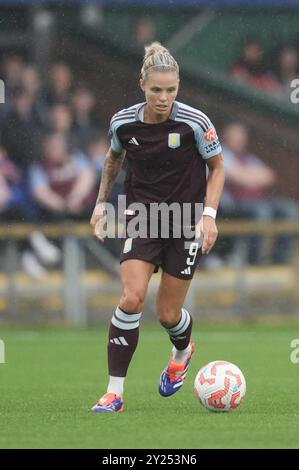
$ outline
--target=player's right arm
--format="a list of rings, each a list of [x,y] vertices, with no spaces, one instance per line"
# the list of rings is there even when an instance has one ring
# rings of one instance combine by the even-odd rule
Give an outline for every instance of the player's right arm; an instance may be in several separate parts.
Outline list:
[[[113,185],[120,170],[125,156],[125,151],[117,152],[110,147],[107,153],[102,173],[101,181],[98,196],[94,210],[91,218],[90,223],[92,227],[94,235],[102,241],[103,241],[103,238],[97,229],[97,225],[100,220],[105,216],[105,204],[112,189]]]

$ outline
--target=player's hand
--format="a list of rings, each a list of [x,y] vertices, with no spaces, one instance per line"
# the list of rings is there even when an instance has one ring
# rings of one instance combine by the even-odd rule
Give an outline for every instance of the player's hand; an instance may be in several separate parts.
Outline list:
[[[215,220],[211,217],[206,215],[202,216],[195,229],[196,238],[199,238],[203,236],[202,249],[202,254],[209,254],[215,243],[217,239],[218,235],[218,231]]]
[[[92,216],[90,220],[90,224],[92,227],[94,235],[101,241],[103,242],[104,241],[104,237],[102,228],[106,221],[106,213],[105,204],[101,202],[97,203],[94,209]]]

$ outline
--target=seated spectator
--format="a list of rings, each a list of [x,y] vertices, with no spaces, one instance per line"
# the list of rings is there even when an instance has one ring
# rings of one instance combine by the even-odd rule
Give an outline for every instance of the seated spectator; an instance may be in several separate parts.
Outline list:
[[[5,148],[11,160],[19,167],[26,170],[30,162],[35,160],[40,151],[40,142],[42,125],[38,116],[34,108],[34,103],[32,95],[23,88],[19,88],[14,91],[13,104],[13,109],[6,118],[1,130],[1,143]]]
[[[109,142],[105,135],[101,134],[99,131],[91,135],[88,143],[85,148],[86,155],[89,157],[96,171],[98,183],[99,184],[105,160],[109,147]],[[124,189],[123,188],[125,176],[125,172],[123,168],[119,171],[111,192],[109,196],[109,201],[116,206],[118,201],[118,196],[123,193]]]
[[[34,213],[34,208],[27,192],[21,178],[21,173],[13,163],[8,158],[4,148],[0,146],[0,214],[1,220],[18,221],[22,220],[33,221]],[[47,265],[53,264],[60,260],[60,251],[55,247],[40,233],[35,231],[30,235],[29,239],[21,243],[21,264],[25,272],[35,279],[40,278],[47,272],[39,261],[40,258]]]
[[[40,76],[37,69],[32,65],[26,65],[22,72],[21,78],[22,86],[28,94],[32,96],[33,106],[34,110],[40,121],[44,125],[46,125],[47,119],[47,114],[48,110],[46,105],[41,96],[41,81]]]
[[[0,146],[0,214],[1,220],[19,222],[23,220],[32,222],[36,221],[33,203],[26,190],[25,185],[21,177],[21,173],[13,163],[8,158],[4,148]],[[34,231],[29,238],[20,244],[21,250],[21,265],[25,272],[35,279],[39,279],[47,272],[40,260],[47,266],[57,263],[60,259],[60,250],[49,242],[42,233]]]
[[[223,155],[226,171],[226,180],[225,187],[220,205],[220,216],[225,217],[246,218],[265,222],[277,219],[293,220],[298,219],[299,215],[297,203],[282,197],[269,197],[269,190],[274,186],[276,178],[274,171],[262,162],[257,156],[250,153],[248,149],[249,135],[247,127],[238,122],[229,124],[224,130]],[[283,264],[289,262],[292,248],[292,237],[282,236],[276,240],[272,257],[272,263]],[[262,249],[260,237],[251,237],[248,241],[248,261],[252,264],[260,264],[262,260]]]
[[[96,195],[95,192],[95,175],[92,166],[88,161],[83,154],[73,154],[69,152],[67,142],[64,136],[54,133],[47,136],[44,141],[43,146],[43,157],[40,163],[33,165],[30,172],[30,186],[32,194],[40,209],[42,219],[48,221],[53,220],[76,219],[89,219]]]
[[[100,178],[103,168],[107,152],[109,148],[109,144],[108,140],[105,135],[104,135],[99,132],[94,132],[90,137],[90,138],[86,145],[85,150],[86,154],[90,159]]]
[[[17,168],[12,161],[8,159],[7,154],[4,148],[0,146],[0,210],[1,218],[12,218],[17,220],[19,215],[19,211],[17,211],[22,203],[23,195],[20,187],[21,175],[20,171]]]
[[[39,220],[48,222],[57,221],[89,219],[95,202],[95,176],[92,166],[82,154],[73,154],[69,152],[66,138],[58,133],[51,133],[45,138],[43,144],[43,155],[41,161],[33,165],[30,170],[30,187],[32,195],[38,207]],[[61,260],[61,250],[40,232],[34,230],[29,239],[31,249],[27,249],[22,256],[22,265],[25,271],[33,277],[39,279],[47,272],[46,268],[55,264]]]
[[[10,97],[15,89],[20,87],[22,84],[22,77],[25,66],[24,59],[19,54],[15,52],[11,52],[5,56],[2,63],[1,72],[1,77],[4,81],[5,85],[6,97]]]
[[[1,73],[0,75],[5,84],[5,103],[1,104],[0,109],[0,122],[4,121],[3,120],[12,109],[12,98],[15,90],[21,86],[21,79],[23,71],[25,66],[23,58],[19,54],[12,52],[5,56],[1,68]]]
[[[6,85],[6,90],[13,91],[17,87],[21,86],[21,81],[22,73],[24,69],[25,65],[23,58],[17,52],[13,52],[4,57],[2,68],[2,75]]]
[[[239,81],[248,85],[264,91],[271,92],[278,90],[279,86],[276,79],[268,72],[267,72],[264,60],[264,50],[262,45],[256,38],[247,38],[243,47],[240,58],[232,65],[230,72],[230,76],[238,80]]]
[[[89,158],[94,168],[95,173],[97,177],[97,188],[99,185],[100,181],[106,157],[110,144],[110,143],[106,135],[99,132],[94,132],[91,136],[85,148],[85,153]],[[118,197],[124,193],[124,189],[125,171],[123,166],[118,174],[112,189],[109,195],[108,202],[114,205],[116,214],[119,216],[119,220],[122,222],[124,213],[118,214]],[[119,238],[108,238],[105,242],[106,249],[107,249],[115,256],[119,256],[120,248]]]
[[[93,117],[93,112],[95,105],[95,97],[92,91],[85,87],[81,86],[74,90],[72,101],[73,121],[73,133],[75,136],[76,143],[79,148],[84,148],[84,147],[93,133],[96,131],[96,125],[95,121]]]
[[[47,88],[44,94],[45,100],[48,106],[52,106],[57,103],[70,104],[71,98],[72,81],[73,79],[71,71],[67,64],[63,62],[56,62],[51,65],[49,72],[49,83]]]
[[[151,17],[143,16],[138,18],[136,22],[133,26],[132,38],[136,46],[141,48],[155,40],[156,34],[156,27],[154,22]]]
[[[70,109],[68,105],[62,104],[56,104],[50,109],[49,116],[49,131],[52,133],[58,133],[64,136],[69,143],[74,144],[75,139],[74,134],[72,130],[73,117]]]
[[[277,91],[277,95],[283,97],[281,98],[290,99],[290,95],[292,90],[291,85],[292,80],[298,79],[299,75],[299,62],[298,51],[294,46],[288,45],[283,47],[279,54],[278,59],[278,65],[276,75],[279,84],[279,88]]]

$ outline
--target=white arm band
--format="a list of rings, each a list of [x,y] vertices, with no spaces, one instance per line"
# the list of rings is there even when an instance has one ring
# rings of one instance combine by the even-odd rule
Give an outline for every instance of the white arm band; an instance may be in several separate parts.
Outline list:
[[[203,213],[203,215],[206,215],[211,217],[216,220],[217,210],[211,207],[205,207]]]

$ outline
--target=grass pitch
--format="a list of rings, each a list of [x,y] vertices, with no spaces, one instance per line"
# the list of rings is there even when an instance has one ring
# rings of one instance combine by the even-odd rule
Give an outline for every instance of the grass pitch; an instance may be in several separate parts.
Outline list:
[[[171,398],[161,398],[157,391],[159,374],[168,361],[170,346],[166,333],[158,326],[148,326],[142,325],[139,345],[128,374],[125,397],[126,412],[119,414],[91,414],[89,409],[106,389],[106,327],[95,329],[48,329],[30,330],[0,328],[0,338],[5,341],[6,363],[0,365],[0,448],[146,448],[183,448],[299,448],[299,365],[291,362],[291,340],[299,337],[299,326],[218,325],[212,326],[195,325],[193,335],[196,347],[185,386]],[[244,373],[247,383],[247,394],[242,405],[231,413],[214,413],[203,409],[194,397],[193,382],[198,369],[207,362],[218,359],[225,359],[238,365]]]

